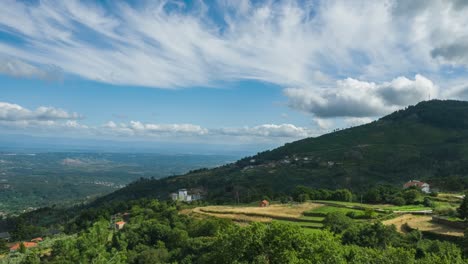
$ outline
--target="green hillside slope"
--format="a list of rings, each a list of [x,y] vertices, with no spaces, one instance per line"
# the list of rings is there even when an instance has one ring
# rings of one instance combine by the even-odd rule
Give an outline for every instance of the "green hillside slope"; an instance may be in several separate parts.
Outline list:
[[[376,184],[393,184],[398,186],[411,179],[420,179],[429,181],[436,188],[444,190],[459,190],[467,187],[468,165],[468,102],[434,100],[420,103],[394,113],[368,124],[339,131],[314,138],[303,139],[273,150],[264,152],[215,169],[194,171],[185,175],[166,178],[161,180],[141,180],[98,200],[97,203],[105,201],[127,198],[149,197],[168,198],[168,194],[180,188],[203,188],[207,193],[206,197],[213,201],[234,201],[249,202],[264,196],[275,197],[291,192],[295,186],[300,185],[321,188],[348,188],[354,190],[360,190]]]

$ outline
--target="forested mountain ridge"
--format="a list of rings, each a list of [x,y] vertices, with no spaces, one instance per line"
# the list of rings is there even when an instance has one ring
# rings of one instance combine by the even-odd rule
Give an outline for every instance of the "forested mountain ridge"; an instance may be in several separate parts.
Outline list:
[[[443,190],[460,190],[468,188],[468,102],[448,100],[431,100],[400,110],[371,123],[330,133],[314,138],[308,138],[287,144],[274,150],[266,151],[211,170],[198,170],[179,176],[170,177],[159,180],[149,180],[143,179],[96,201],[98,203],[105,201],[145,197],[167,199],[169,193],[181,188],[201,188],[205,190],[207,200],[221,202],[232,201],[249,202],[265,196],[276,197],[290,193],[298,184],[316,188],[348,188],[354,190],[360,190],[376,184],[387,184],[400,185],[411,179],[427,180],[436,188]]]

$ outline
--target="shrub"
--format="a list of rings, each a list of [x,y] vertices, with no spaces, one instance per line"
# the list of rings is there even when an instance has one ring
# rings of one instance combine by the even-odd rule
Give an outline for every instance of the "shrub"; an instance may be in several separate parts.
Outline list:
[[[391,203],[399,206],[405,205],[405,199],[401,198],[403,197],[396,196],[398,197],[394,197],[391,202],[393,202]]]

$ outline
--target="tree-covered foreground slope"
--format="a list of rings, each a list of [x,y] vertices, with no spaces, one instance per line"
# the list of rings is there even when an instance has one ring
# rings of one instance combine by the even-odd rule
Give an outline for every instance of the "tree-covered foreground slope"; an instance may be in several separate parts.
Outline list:
[[[115,203],[103,207],[86,210],[77,218],[68,224],[67,228],[75,230],[68,235],[50,236],[36,248],[32,248],[11,254],[0,261],[6,263],[132,263],[136,264],[171,263],[305,263],[326,263],[335,264],[344,263],[444,263],[448,264],[467,263],[461,248],[454,243],[423,239],[420,232],[414,231],[406,235],[399,234],[393,226],[385,226],[380,223],[357,223],[341,214],[333,215],[326,224],[329,230],[314,230],[307,232],[297,226],[278,223],[265,224],[255,223],[245,226],[240,226],[229,221],[212,218],[198,219],[182,214],[175,204],[146,199],[136,201]],[[120,230],[109,228],[109,216],[113,214],[127,212],[127,224]]]
[[[365,189],[376,184],[391,184],[400,186],[410,179],[427,180],[435,189],[456,191],[468,189],[468,102],[434,100],[420,103],[394,113],[368,124],[338,131],[315,138],[309,138],[286,144],[279,148],[261,153],[215,169],[194,171],[185,175],[166,178],[161,180],[141,180],[103,198],[97,202],[142,197],[155,197],[167,200],[169,193],[180,188],[200,188],[206,191],[208,200],[221,202],[232,201],[249,202],[266,196],[275,198],[290,193],[298,185],[319,188],[346,188],[357,191]]]

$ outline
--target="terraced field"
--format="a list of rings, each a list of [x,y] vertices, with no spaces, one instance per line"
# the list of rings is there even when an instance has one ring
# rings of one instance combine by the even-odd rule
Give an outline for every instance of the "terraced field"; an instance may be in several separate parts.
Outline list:
[[[395,225],[398,231],[403,233],[406,231],[403,227],[404,224],[407,224],[410,228],[414,229],[418,229],[421,231],[427,231],[435,233],[444,235],[462,237],[464,230],[451,227],[435,223],[431,221],[431,216],[424,216],[405,214],[396,218],[385,221],[383,221],[383,224],[388,225]]]
[[[200,217],[213,217],[229,219],[241,224],[246,224],[252,222],[277,222],[286,223],[299,226],[307,230],[323,228],[323,222],[327,214],[334,212],[340,212],[344,214],[353,213],[356,217],[355,221],[363,222],[370,221],[376,221],[386,219],[383,223],[387,225],[394,224],[400,232],[404,232],[403,225],[407,223],[410,228],[452,236],[463,236],[463,230],[459,230],[433,223],[430,216],[413,215],[409,212],[418,212],[429,208],[416,205],[399,206],[383,205],[370,205],[354,203],[327,201],[318,201],[299,204],[274,204],[267,207],[247,206],[212,206],[198,207],[180,212]],[[376,216],[371,219],[365,219],[364,214],[367,209],[374,209]],[[389,214],[378,210],[384,208],[386,212],[393,210],[403,215]]]
[[[228,219],[241,223],[246,222],[267,222],[276,221],[300,226],[304,228],[322,228],[323,226],[322,221],[324,220],[324,216],[304,216],[304,212],[318,209],[324,206],[322,204],[310,203],[304,203],[300,204],[277,204],[266,207],[242,206],[212,206],[198,207],[191,210],[182,212],[202,216],[209,216]]]
[[[304,215],[309,216],[326,216],[328,213],[333,212],[340,212],[345,214],[350,212],[361,213],[364,211],[356,209],[341,207],[337,207],[329,205],[323,205],[323,206],[304,212]]]

